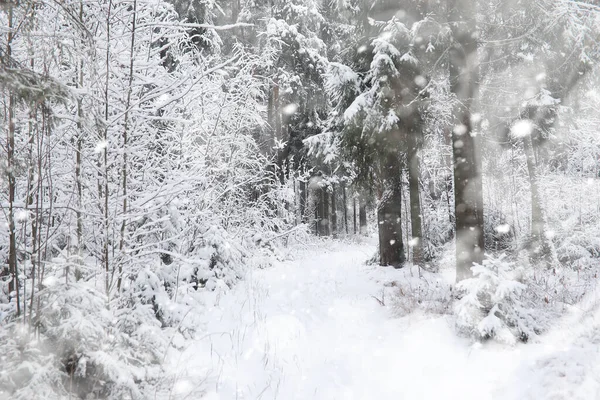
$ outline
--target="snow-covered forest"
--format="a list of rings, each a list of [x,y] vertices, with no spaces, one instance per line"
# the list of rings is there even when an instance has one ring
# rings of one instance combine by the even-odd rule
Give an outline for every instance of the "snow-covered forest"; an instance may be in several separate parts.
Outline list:
[[[590,0],[4,0],[0,10],[0,399],[532,399],[600,399],[600,90],[600,2]]]

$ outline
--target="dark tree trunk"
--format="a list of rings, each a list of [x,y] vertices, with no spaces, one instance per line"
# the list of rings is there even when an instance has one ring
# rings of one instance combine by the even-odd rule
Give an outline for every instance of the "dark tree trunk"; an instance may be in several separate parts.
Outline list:
[[[335,186],[333,183],[331,186],[332,191],[331,196],[331,233],[335,238],[337,235],[337,228],[338,230],[337,221],[337,216],[336,197],[336,193]]]
[[[323,218],[322,211],[323,207],[322,202],[322,189],[323,188],[319,187],[314,190],[314,223],[315,225],[314,232],[317,236],[321,236],[322,234],[321,222]]]
[[[383,190],[379,200],[377,213],[379,234],[379,245],[380,265],[385,266],[393,266],[397,268],[401,267],[405,260],[401,222],[401,210],[402,206],[401,187],[402,182],[401,177],[399,161],[396,154],[391,153],[385,156],[385,162],[382,175],[383,181]]]
[[[366,209],[366,205],[363,200],[359,198],[359,233],[365,235],[367,234],[367,220]]]
[[[456,280],[460,281],[472,276],[471,266],[475,263],[481,263],[483,259],[484,244],[483,225],[483,201],[481,167],[481,159],[478,154],[477,141],[471,125],[471,107],[477,92],[478,72],[479,68],[477,58],[476,26],[475,19],[476,12],[471,1],[463,0],[455,0],[448,3],[448,9],[452,10],[450,17],[455,43],[449,51],[451,90],[457,97],[455,109],[455,124],[452,135],[455,201],[456,241]]]
[[[420,170],[418,152],[418,141],[416,136],[417,132],[411,132],[408,136],[408,166],[409,188],[410,203],[411,225],[411,241],[410,245],[412,250],[413,258],[413,263],[419,265],[422,261],[422,230],[421,211],[419,187]]]
[[[275,135],[275,142],[277,146],[277,174],[280,184],[284,186],[286,177],[285,168],[286,168],[285,164],[287,157],[288,147],[286,144],[283,149],[278,146],[283,140],[283,128],[281,112],[278,83],[276,82],[273,88],[273,119]]]
[[[357,221],[357,209],[356,204],[357,206],[357,202],[356,198],[353,198],[353,229],[355,236],[358,232]]]
[[[306,201],[307,197],[306,182],[300,180],[299,185],[299,209],[300,219],[301,223],[306,223]]]
[[[315,191],[315,233],[319,236],[325,236],[329,235],[329,197],[328,192],[326,187],[320,185]]]
[[[343,212],[344,222],[345,232],[347,236],[349,232],[348,226],[348,223],[347,196],[345,183],[342,183],[343,203]]]
[[[321,219],[322,235],[324,236],[330,236],[330,211],[329,196],[328,192],[327,187],[323,187],[321,192],[322,196],[322,221]]]
[[[10,279],[8,287],[10,292],[16,291],[16,315],[20,316],[20,298],[19,281],[17,263],[16,230],[14,205],[15,201],[16,183],[15,173],[16,165],[14,156],[15,152],[15,112],[16,102],[13,94],[9,92],[8,107],[8,123],[6,147],[7,151],[8,198],[8,215],[9,241],[8,264]],[[13,6],[9,2],[8,9],[8,31],[6,55],[8,61],[12,55],[13,25]]]
[[[448,210],[448,215],[449,221],[453,226],[455,223],[455,217],[452,203],[453,185],[453,153],[449,151],[443,158],[445,167],[446,167],[445,173],[444,180]],[[444,142],[450,150],[452,147],[452,129],[446,129],[444,133]]]

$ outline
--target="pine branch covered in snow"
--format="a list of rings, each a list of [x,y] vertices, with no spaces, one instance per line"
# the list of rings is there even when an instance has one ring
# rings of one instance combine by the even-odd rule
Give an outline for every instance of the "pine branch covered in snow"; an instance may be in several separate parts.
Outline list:
[[[522,294],[528,287],[521,282],[523,272],[511,262],[507,261],[505,254],[498,257],[489,256],[481,265],[477,265],[472,268],[474,277],[457,283],[458,299],[455,305],[456,324],[459,331],[483,340],[492,339],[512,345],[518,341],[527,341],[541,332],[533,315],[534,311],[531,305]]]

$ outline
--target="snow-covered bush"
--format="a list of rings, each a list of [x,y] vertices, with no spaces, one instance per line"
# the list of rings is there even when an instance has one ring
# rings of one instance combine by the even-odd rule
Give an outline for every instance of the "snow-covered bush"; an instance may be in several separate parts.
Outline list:
[[[567,265],[574,269],[581,269],[590,268],[600,257],[600,238],[588,230],[586,232],[580,231],[570,231],[565,237],[559,236],[560,244],[556,249],[558,259],[563,265]]]
[[[384,284],[384,289],[385,297],[390,299],[389,304],[395,316],[403,317],[417,311],[433,314],[446,314],[451,310],[452,298],[452,286],[444,281],[444,277],[440,274],[434,273],[415,265],[407,265],[394,273],[400,275],[392,281]]]
[[[37,335],[31,327],[16,320],[3,326],[1,332],[3,372],[0,376],[0,398],[4,395],[14,399],[58,399],[74,394],[81,397],[102,398],[142,399],[149,398],[152,385],[161,375],[162,369],[159,364],[167,346],[166,335],[160,331],[160,322],[156,319],[152,305],[136,301],[127,302],[127,296],[120,297],[111,307],[107,297],[85,282],[60,282],[53,277],[44,280],[45,288],[38,292],[32,304],[40,304],[33,316],[33,326],[37,327]]]
[[[496,258],[490,256],[480,265],[475,265],[472,269],[474,277],[460,282],[455,286],[458,292],[458,299],[455,305],[456,325],[460,332],[482,340],[493,339],[503,343],[512,344],[519,340],[525,341],[541,332],[534,314],[532,303],[527,300],[523,293],[527,287],[522,281],[523,270],[515,267],[515,264],[506,260],[504,254]]]

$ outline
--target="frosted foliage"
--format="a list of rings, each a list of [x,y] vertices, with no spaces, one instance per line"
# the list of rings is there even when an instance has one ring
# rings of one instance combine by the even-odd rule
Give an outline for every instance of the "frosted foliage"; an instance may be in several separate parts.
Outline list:
[[[126,308],[107,309],[105,297],[88,285],[59,283],[40,293],[40,299],[45,306],[39,322],[43,329],[43,334],[39,341],[30,341],[27,328],[18,324],[11,324],[1,331],[9,338],[5,347],[5,374],[0,375],[0,395],[3,390],[14,391],[12,398],[19,399],[48,398],[61,398],[71,391],[96,397],[114,396],[118,397],[127,396],[134,399],[143,399],[149,396],[146,386],[140,382],[149,383],[159,378],[161,371],[158,361],[162,352],[166,350],[167,342],[160,331],[160,324],[155,318],[151,305],[133,304]]]
[[[482,264],[472,267],[474,277],[459,282],[456,287],[460,296],[454,307],[457,330],[480,339],[492,339],[509,344],[514,344],[519,340],[526,341],[540,332],[534,317],[534,310],[523,295],[527,287],[521,280],[522,274],[515,264],[506,260],[504,254],[496,258],[488,257]]]

